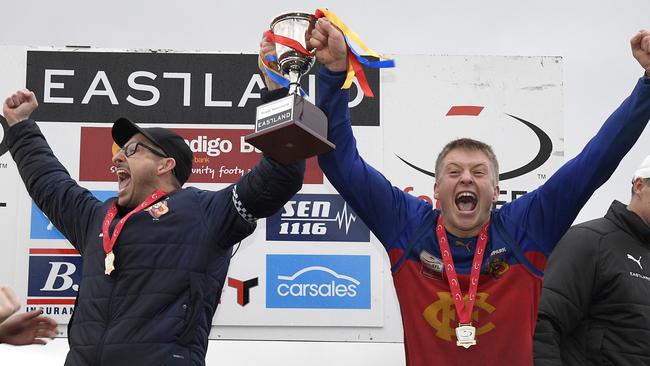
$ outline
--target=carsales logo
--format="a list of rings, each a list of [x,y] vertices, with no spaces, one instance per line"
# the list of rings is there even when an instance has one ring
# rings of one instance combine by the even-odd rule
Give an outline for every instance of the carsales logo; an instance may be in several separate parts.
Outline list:
[[[244,141],[244,137],[254,131],[247,129],[190,129],[180,128],[173,130],[183,138],[192,151],[194,156],[192,174],[189,178],[188,183],[234,183],[247,173],[259,162],[261,153],[252,146]],[[112,157],[118,150],[111,137],[111,129],[103,127],[81,127],[80,162],[80,172],[79,176],[81,181],[117,181],[113,165],[111,161]],[[323,174],[319,167],[315,158],[307,159],[307,166],[305,174],[304,183],[311,184],[323,184]]]
[[[370,309],[370,257],[361,255],[267,255],[267,283],[266,296],[267,308],[315,308],[346,309]]]

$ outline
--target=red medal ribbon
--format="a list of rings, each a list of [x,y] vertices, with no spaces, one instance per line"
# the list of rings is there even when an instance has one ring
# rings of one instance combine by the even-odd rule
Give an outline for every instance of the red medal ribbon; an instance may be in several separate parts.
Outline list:
[[[351,50],[350,46],[347,44],[348,54],[348,69],[352,69],[357,78],[360,86],[365,95],[369,97],[375,97],[370,87],[368,82],[364,71],[361,64]]]
[[[270,42],[277,43],[293,49],[298,52],[306,56],[314,58],[315,54],[310,52],[303,47],[299,42],[293,39],[279,35],[275,34],[270,30],[266,30],[264,34],[265,38]]]
[[[445,266],[445,270],[458,317],[460,324],[471,324],[471,316],[476,299],[476,295],[478,287],[481,266],[488,238],[489,220],[481,229],[479,234],[470,274],[467,306],[465,306],[449,245],[446,232],[442,222],[442,215],[440,215],[437,222],[436,232],[441,251],[442,259]]]
[[[166,192],[157,189],[155,192],[139,205],[131,211],[119,221],[114,229],[112,238],[110,235],[109,228],[117,213],[117,200],[113,201],[112,205],[107,212],[102,226],[103,240],[103,248],[106,254],[110,253],[112,250],[126,221],[134,214],[143,210],[151,205],[166,195]]]

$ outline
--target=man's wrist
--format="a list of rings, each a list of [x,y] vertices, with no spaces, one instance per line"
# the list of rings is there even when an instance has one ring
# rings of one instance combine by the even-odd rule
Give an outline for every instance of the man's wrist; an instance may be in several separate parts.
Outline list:
[[[347,58],[346,60],[333,62],[324,66],[329,70],[333,72],[342,72],[347,70]]]
[[[20,124],[25,121],[29,120],[31,116],[27,116],[27,117],[16,120],[10,118],[6,118],[7,124],[9,127],[10,128],[16,125]]]

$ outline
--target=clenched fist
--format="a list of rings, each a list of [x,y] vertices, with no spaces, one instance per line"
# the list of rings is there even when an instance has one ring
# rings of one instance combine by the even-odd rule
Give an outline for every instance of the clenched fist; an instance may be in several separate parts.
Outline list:
[[[343,33],[339,29],[326,19],[318,19],[314,28],[308,41],[310,46],[316,50],[316,56],[317,60],[331,71],[338,72],[347,70],[347,47]]]
[[[630,41],[633,55],[639,63],[646,71],[646,75],[650,78],[650,31],[643,29],[638,32]]]
[[[26,89],[22,89],[15,92],[6,98],[3,105],[3,114],[10,127],[24,120],[28,119],[34,110],[38,107],[38,103],[34,94],[34,93]]]

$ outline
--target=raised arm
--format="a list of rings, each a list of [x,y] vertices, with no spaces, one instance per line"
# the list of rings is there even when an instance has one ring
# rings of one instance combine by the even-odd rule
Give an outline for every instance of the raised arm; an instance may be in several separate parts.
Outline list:
[[[596,134],[576,157],[568,161],[541,187],[503,207],[502,211],[511,221],[518,232],[514,235],[525,249],[534,249],[548,255],[555,245],[570,226],[581,209],[596,189],[609,179],[622,159],[637,141],[650,119],[650,36],[650,32],[643,30],[631,39],[631,47],[634,56],[646,72],[644,76],[638,81],[632,93],[611,115]]]
[[[263,156],[258,165],[245,175],[234,185],[218,192],[200,191],[200,201],[206,213],[207,225],[212,228],[212,234],[221,247],[227,248],[237,243],[252,233],[256,226],[257,219],[270,216],[283,207],[285,203],[299,191],[302,184],[306,162],[302,161],[286,166],[270,158]]]
[[[3,112],[9,126],[7,138],[7,144],[28,192],[37,205],[76,248],[82,252],[85,243],[83,242],[85,223],[91,219],[93,211],[102,204],[91,193],[76,183],[54,155],[43,135],[35,122],[28,118],[38,105],[35,95],[31,91],[24,89],[11,94],[4,102]]]
[[[319,164],[330,182],[357,213],[384,245],[387,249],[395,244],[407,224],[417,225],[416,221],[424,217],[424,213],[431,210],[431,206],[393,186],[381,173],[365,162],[358,152],[356,142],[352,130],[348,105],[349,99],[349,91],[340,89],[344,82],[347,65],[347,51],[342,32],[325,19],[319,19],[312,34],[311,46],[315,48],[318,61],[323,64],[319,77],[317,105],[327,116],[329,121],[328,138],[337,146],[334,151],[319,156]]]
[[[305,160],[289,165],[284,165],[264,155],[256,167],[247,174],[243,176],[236,186],[237,199],[241,201],[242,207],[255,218],[267,217],[273,214],[283,207],[286,202],[290,199],[301,189],[302,185],[305,168]]]

